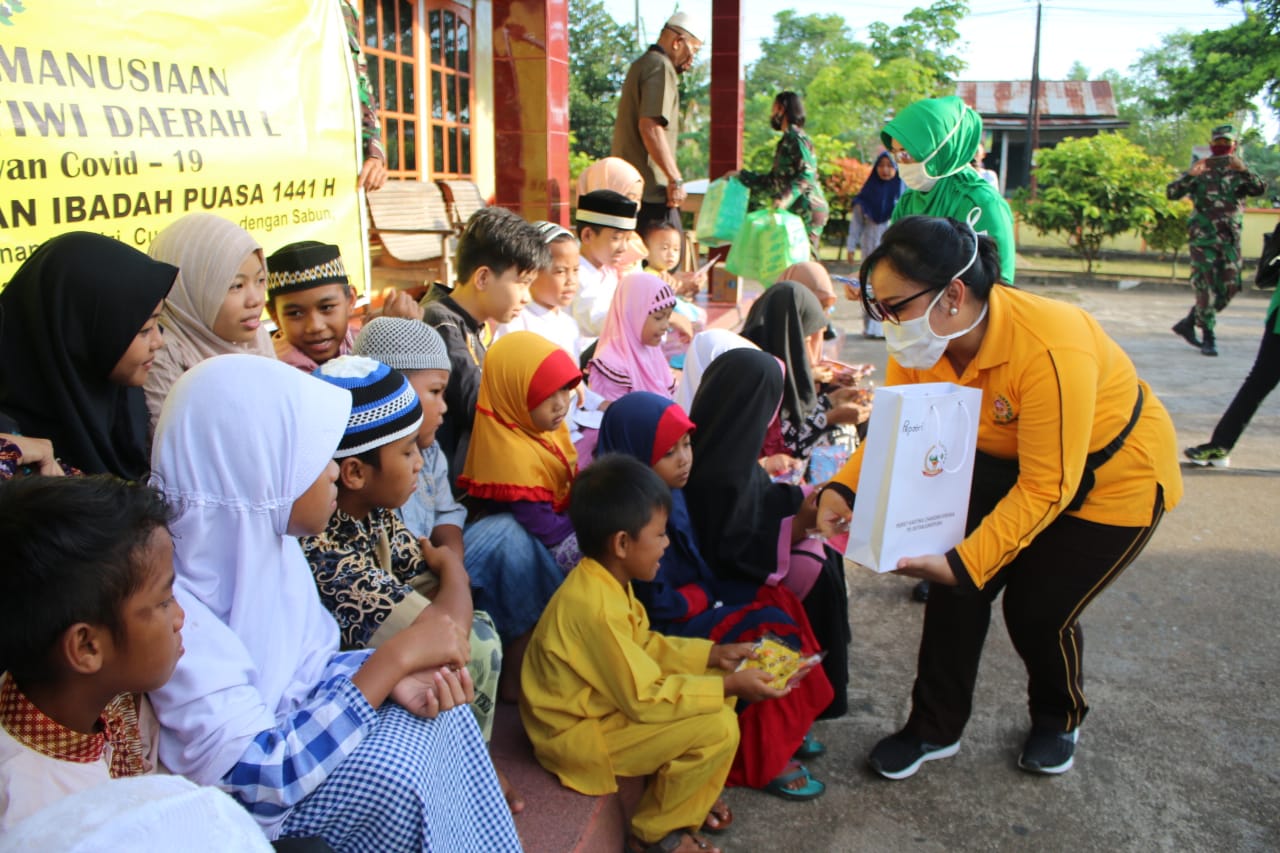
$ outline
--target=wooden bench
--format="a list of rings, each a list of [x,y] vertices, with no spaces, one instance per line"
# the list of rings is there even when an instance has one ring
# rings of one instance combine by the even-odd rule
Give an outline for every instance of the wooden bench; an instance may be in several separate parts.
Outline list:
[[[469,219],[475,212],[488,206],[486,201],[477,185],[473,182],[464,180],[440,180],[436,182],[443,193],[454,228],[460,234]]]
[[[453,265],[450,241],[455,232],[443,194],[434,183],[391,180],[380,189],[367,193],[369,211],[372,224],[370,234],[378,238],[385,252],[378,260],[381,265],[433,272],[434,278],[449,287],[453,286]]]

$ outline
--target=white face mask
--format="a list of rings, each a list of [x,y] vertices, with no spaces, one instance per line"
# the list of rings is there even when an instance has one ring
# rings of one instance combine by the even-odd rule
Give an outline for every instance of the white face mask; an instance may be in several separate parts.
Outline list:
[[[936,183],[938,179],[928,175],[924,163],[901,163],[898,167],[899,176],[907,187],[913,190],[921,192],[928,192]]]
[[[956,174],[966,168],[968,164],[963,164],[957,169],[943,175],[931,176],[925,168],[926,164],[936,156],[950,139],[961,127],[963,120],[959,120],[956,124],[939,143],[932,153],[922,161],[918,163],[899,163],[899,175],[903,181],[910,189],[921,192],[928,192],[941,179]]]
[[[988,307],[985,303],[978,317],[969,327],[946,336],[940,336],[933,331],[929,323],[930,314],[945,293],[945,288],[940,290],[920,317],[898,323],[884,323],[882,328],[889,354],[904,368],[926,370],[935,366],[944,353],[949,341],[963,336],[978,326],[986,316]],[[973,265],[977,258],[978,240],[974,234],[974,251],[968,263],[951,278],[958,279]]]

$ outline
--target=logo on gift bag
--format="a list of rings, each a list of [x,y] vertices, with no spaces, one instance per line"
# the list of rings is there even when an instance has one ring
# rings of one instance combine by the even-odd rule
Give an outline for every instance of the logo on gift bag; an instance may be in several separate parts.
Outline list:
[[[926,453],[922,470],[923,475],[927,477],[935,477],[944,472],[947,455],[947,451],[945,445],[938,443],[929,447]]]

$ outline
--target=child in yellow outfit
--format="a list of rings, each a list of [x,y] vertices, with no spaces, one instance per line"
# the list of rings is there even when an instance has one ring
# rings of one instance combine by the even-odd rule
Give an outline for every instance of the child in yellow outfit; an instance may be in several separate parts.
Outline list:
[[[654,775],[635,811],[626,848],[637,853],[716,851],[696,830],[711,813],[715,819],[705,828],[725,829],[732,818],[719,796],[740,739],[733,697],[749,701],[786,695],[789,689],[769,686],[770,675],[757,668],[732,671],[753,652],[751,644],[716,645],[705,639],[668,637],[650,631],[644,608],[635,598],[630,581],[654,579],[667,544],[666,525],[671,504],[669,489],[649,467],[630,457],[607,454],[578,475],[568,509],[584,557],[549,602],[532,635],[522,668],[521,715],[539,761],[568,787],[591,796],[616,791],[616,777]]]

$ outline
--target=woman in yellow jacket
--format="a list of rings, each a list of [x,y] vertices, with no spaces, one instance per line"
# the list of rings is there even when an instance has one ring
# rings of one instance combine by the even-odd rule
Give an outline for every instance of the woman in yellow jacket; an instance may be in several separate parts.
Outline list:
[[[967,538],[948,553],[902,558],[897,572],[933,582],[927,603],[910,718],[902,731],[882,740],[869,755],[872,768],[889,779],[907,778],[925,761],[954,755],[971,709],[973,689],[994,597],[1002,591],[1007,631],[1027,669],[1031,729],[1018,765],[1034,773],[1062,773],[1072,766],[1078,728],[1088,709],[1083,695],[1081,611],[1142,551],[1164,512],[1180,500],[1182,489],[1173,422],[1122,349],[1080,308],[1000,284],[999,257],[994,242],[958,220],[915,216],[896,222],[862,266],[863,301],[870,317],[882,322],[890,355],[886,385],[946,381],[983,390]],[[862,448],[820,494],[819,525],[829,535],[846,524],[854,511]]]

